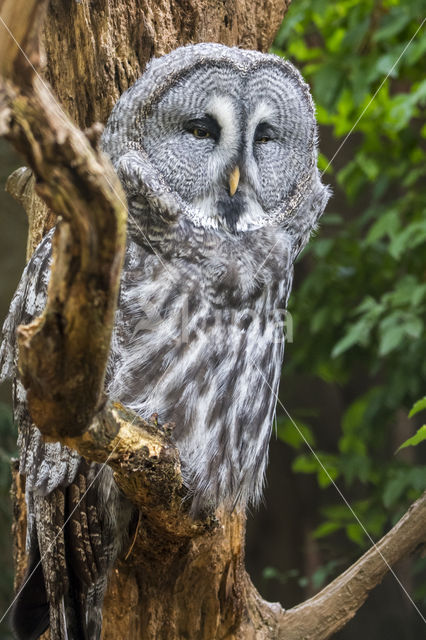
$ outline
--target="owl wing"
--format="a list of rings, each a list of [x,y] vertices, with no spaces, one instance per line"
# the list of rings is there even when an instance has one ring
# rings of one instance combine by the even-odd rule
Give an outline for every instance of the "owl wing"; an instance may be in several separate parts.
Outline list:
[[[45,443],[39,430],[32,424],[28,413],[25,389],[19,380],[14,381],[14,421],[19,425],[20,473],[26,476],[27,491],[37,491],[45,496],[59,486],[69,484],[73,481],[81,457],[74,451],[57,443]],[[16,331],[19,324],[27,324],[42,313],[46,303],[48,282],[50,273],[52,230],[39,245],[24,271],[10,307],[9,313],[4,323],[0,351],[0,381],[17,374],[17,355]]]
[[[110,520],[99,506],[111,491],[113,485],[110,470],[86,461],[76,452],[58,443],[46,443],[37,427],[32,423],[28,410],[25,390],[17,375],[17,357],[16,330],[19,324],[26,324],[40,314],[45,308],[50,270],[52,230],[39,245],[24,271],[3,327],[0,351],[0,381],[14,376],[14,419],[19,428],[20,470],[26,481],[28,569],[22,585],[19,590],[12,612],[12,624],[19,640],[37,638],[50,625],[51,637],[57,639],[94,640],[100,636],[102,616],[102,604],[108,569],[115,558],[114,533],[108,524]]]

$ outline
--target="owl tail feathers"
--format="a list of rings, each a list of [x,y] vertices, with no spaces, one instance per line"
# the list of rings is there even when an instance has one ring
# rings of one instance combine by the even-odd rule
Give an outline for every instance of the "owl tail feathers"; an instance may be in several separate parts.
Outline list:
[[[88,640],[99,640],[102,628],[102,611],[103,603],[107,582],[106,577],[101,579],[88,590],[86,604],[86,627]]]
[[[72,575],[68,575],[69,587],[58,603],[51,601],[49,618],[50,626],[50,637],[55,640],[99,640],[101,635],[102,625],[102,606],[104,589],[102,589],[102,597],[100,603],[92,594],[96,588],[96,584],[88,588]]]
[[[64,596],[58,607],[51,607],[51,627],[50,629],[51,637],[60,640],[99,640],[102,627],[102,607],[97,607],[91,608],[86,591],[76,591],[71,598],[71,593]],[[52,621],[52,614],[56,618]]]
[[[70,579],[70,589],[61,598],[59,602],[54,601],[49,604],[38,545],[31,544],[29,559],[27,571],[11,611],[10,620],[12,629],[17,640],[37,640],[49,628],[51,638],[57,640],[99,640],[102,626],[102,603],[105,584],[95,586],[86,594],[84,589],[74,588]]]
[[[17,640],[36,640],[49,626],[49,607],[40,558],[40,554],[38,546],[31,549],[27,571],[12,608],[10,620],[12,628]]]
[[[88,588],[77,580],[75,584],[71,575],[69,592],[63,598],[59,607],[54,607],[54,615],[57,616],[56,625],[58,636],[53,631],[52,619],[51,622],[51,637],[60,640],[99,640],[101,635],[102,627],[102,610],[103,600],[106,584],[106,576]],[[53,612],[51,606],[51,617]]]
[[[90,607],[90,599],[85,589],[82,591],[76,590],[73,594],[71,591],[64,595],[59,603],[54,603],[50,605],[49,623],[50,631],[50,637],[55,640],[99,640],[102,628],[102,607]]]

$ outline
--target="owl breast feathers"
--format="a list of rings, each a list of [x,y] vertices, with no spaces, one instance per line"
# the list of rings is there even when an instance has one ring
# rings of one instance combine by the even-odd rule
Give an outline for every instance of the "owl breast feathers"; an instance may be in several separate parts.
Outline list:
[[[181,455],[183,476],[194,516],[207,508],[233,509],[257,501],[261,493],[283,355],[282,322],[291,286],[294,260],[307,241],[329,198],[328,190],[321,183],[317,167],[316,125],[310,92],[296,69],[288,62],[275,56],[210,43],[184,47],[149,63],[143,76],[118,99],[101,138],[104,151],[110,156],[126,192],[129,214],[127,249],[107,373],[106,392],[145,418],[156,412],[161,422],[175,422],[173,437]],[[15,411],[20,423],[21,472],[26,475],[29,516],[28,547],[41,539],[46,504],[63,523],[67,507],[60,514],[58,492],[66,496],[81,477],[86,479],[99,468],[60,445],[45,444],[26,412],[25,391],[18,381],[15,396]],[[100,614],[106,573],[124,544],[116,523],[122,532],[132,510],[118,494],[109,472],[104,469],[91,490],[95,511],[93,531],[97,530],[103,541],[103,568],[89,581],[77,576],[83,598],[80,603],[96,639],[100,632]],[[3,329],[2,362],[4,376],[16,372],[15,326],[39,314],[45,301],[50,255],[50,237],[45,238],[27,267]],[[59,587],[47,589],[46,599],[50,604],[50,625],[57,625],[57,638],[65,637],[64,627],[73,625],[75,606]],[[94,554],[102,554],[89,527],[87,541]],[[66,550],[61,552],[65,569],[69,561]]]

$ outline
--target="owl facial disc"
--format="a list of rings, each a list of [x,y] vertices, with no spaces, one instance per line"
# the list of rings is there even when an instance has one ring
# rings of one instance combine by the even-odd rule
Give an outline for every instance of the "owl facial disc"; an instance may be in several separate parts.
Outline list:
[[[138,151],[147,169],[147,183],[153,174],[161,189],[150,194],[150,200],[160,203],[167,191],[167,202],[174,200],[175,209],[197,226],[237,233],[277,224],[289,219],[305,206],[312,193],[322,188],[317,168],[316,129],[313,103],[307,86],[297,70],[287,61],[273,55],[207,43],[180,48],[150,63],[144,74],[119,100],[109,120],[103,139],[104,148],[116,163],[127,151]]]

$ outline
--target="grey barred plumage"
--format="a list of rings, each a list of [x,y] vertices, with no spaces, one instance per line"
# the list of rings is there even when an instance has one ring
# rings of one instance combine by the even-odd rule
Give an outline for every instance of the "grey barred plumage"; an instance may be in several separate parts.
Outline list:
[[[314,109],[308,88],[296,68],[276,56],[213,44],[200,44],[181,48],[150,63],[142,77],[118,100],[101,138],[104,151],[109,155],[123,184],[129,208],[128,242],[106,380],[106,392],[146,418],[156,411],[161,422],[171,421],[177,424],[172,434],[181,455],[183,476],[194,516],[220,505],[229,510],[258,500],[261,494],[284,347],[279,319],[287,304],[292,280],[294,260],[307,241],[328,200],[328,189],[322,185],[316,165],[317,145]],[[20,425],[21,472],[27,477],[28,544],[34,558],[45,551],[44,565],[47,599],[50,603],[50,624],[58,638],[99,638],[102,601],[109,567],[125,544],[132,508],[120,497],[108,470],[104,469],[66,529],[53,542],[56,556],[45,546],[90,482],[99,469],[60,445],[46,444],[28,417],[23,386],[16,381],[15,413]],[[45,302],[50,254],[50,235],[41,243],[25,271],[4,326],[1,353],[1,376],[12,375],[16,369],[15,327],[39,314]],[[70,598],[58,577],[63,570],[74,583],[74,599]],[[49,508],[53,525],[42,519]],[[37,637],[20,630],[22,638]]]

